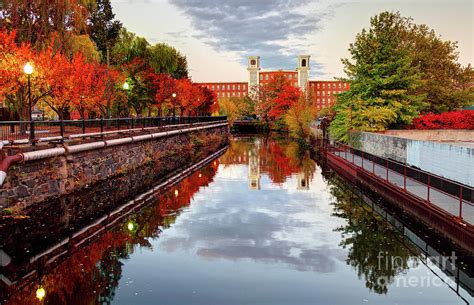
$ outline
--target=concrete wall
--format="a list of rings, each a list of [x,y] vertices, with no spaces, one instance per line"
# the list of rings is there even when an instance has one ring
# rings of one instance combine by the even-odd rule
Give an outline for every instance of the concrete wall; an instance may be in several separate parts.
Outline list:
[[[403,138],[383,134],[363,132],[354,132],[351,134],[350,145],[354,147],[375,155],[395,160],[410,165],[432,173],[470,186],[474,186],[474,148],[438,142],[428,141],[422,141]]]
[[[429,141],[452,142],[474,142],[474,130],[449,129],[451,130],[388,130],[381,133],[383,134],[398,137],[424,141]]]
[[[57,197],[87,188],[94,184],[107,179],[118,179],[143,166],[151,166],[157,176],[164,175],[180,167],[191,164],[216,151],[228,143],[229,130],[228,125],[166,137],[83,152],[67,156],[61,156],[17,164],[9,168],[7,178],[1,188],[0,197],[0,210],[6,208],[24,209],[35,203],[47,201]]]
[[[406,162],[407,139],[389,136],[385,136],[380,134],[375,133],[363,132],[352,132],[350,138],[350,145],[365,152],[404,163]]]

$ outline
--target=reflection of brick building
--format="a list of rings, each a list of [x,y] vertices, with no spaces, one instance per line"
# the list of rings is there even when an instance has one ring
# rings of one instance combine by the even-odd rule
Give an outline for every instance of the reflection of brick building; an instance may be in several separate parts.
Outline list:
[[[248,56],[248,68],[249,74],[247,82],[222,82],[202,83],[200,84],[215,92],[218,98],[243,97],[249,94],[257,86],[268,83],[278,73],[282,73],[287,78],[291,85],[301,88],[304,92],[308,88],[313,90],[314,101],[317,108],[318,109],[333,105],[335,100],[335,94],[349,90],[349,84],[338,81],[327,81],[309,80],[310,62],[310,56],[307,55],[297,56],[297,68],[294,70],[285,70],[261,71],[259,56]]]

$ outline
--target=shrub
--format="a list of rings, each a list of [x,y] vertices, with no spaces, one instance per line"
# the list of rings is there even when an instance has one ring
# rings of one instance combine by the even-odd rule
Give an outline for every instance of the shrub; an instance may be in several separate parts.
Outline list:
[[[463,110],[459,111],[446,112],[439,114],[428,113],[420,116],[414,119],[409,127],[411,129],[474,129],[474,110]]]

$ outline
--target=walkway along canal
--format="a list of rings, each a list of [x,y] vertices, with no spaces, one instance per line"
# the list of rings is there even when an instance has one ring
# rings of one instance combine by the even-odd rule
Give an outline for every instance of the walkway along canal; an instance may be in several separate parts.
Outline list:
[[[332,170],[325,159],[312,160],[309,152],[286,140],[256,136],[232,139],[229,147],[208,158],[204,157],[193,167],[187,166],[154,183],[152,171],[131,171],[129,177],[104,180],[90,188],[58,198],[28,211],[23,218],[3,218],[0,228],[2,245],[0,252],[0,302],[5,305],[22,304],[272,304],[473,304],[473,257],[402,211],[369,192],[363,192]],[[129,179],[152,185],[140,194],[124,199],[134,188]]]

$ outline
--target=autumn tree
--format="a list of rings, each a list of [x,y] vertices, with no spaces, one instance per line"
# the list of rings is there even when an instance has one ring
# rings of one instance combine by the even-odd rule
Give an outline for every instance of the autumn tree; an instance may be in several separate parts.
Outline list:
[[[17,43],[30,43],[35,50],[39,50],[43,49],[49,45],[52,33],[56,35],[64,42],[64,51],[71,47],[66,43],[70,41],[71,36],[83,34],[85,32],[87,19],[89,15],[89,8],[96,4],[94,0],[59,0],[43,1],[21,0],[3,0],[0,9],[0,13],[2,17],[0,20],[0,27],[10,31],[15,30],[17,35],[16,40]]]
[[[282,71],[272,76],[269,82],[260,85],[254,98],[255,108],[256,115],[268,125],[272,124],[274,128],[279,129],[286,128],[284,118],[284,116],[291,106],[299,100],[301,93],[300,89],[291,85],[291,83]]]
[[[219,108],[217,98],[215,92],[205,87],[200,87],[201,91],[201,97],[202,99],[195,109],[195,115],[210,115],[213,113],[217,112]]]
[[[409,22],[398,14],[384,12],[370,19],[372,24],[368,30],[363,29],[361,33],[357,34],[355,42],[350,45],[349,51],[352,58],[342,60],[352,88],[348,91],[339,94],[334,108],[336,115],[330,126],[331,135],[340,140],[347,140],[349,130],[354,129],[365,131],[380,131],[391,127],[402,126],[410,123],[424,107],[425,96],[414,93],[422,84],[421,74],[415,66],[409,52],[401,47],[404,38],[403,31]]]
[[[317,112],[316,108],[311,99],[306,98],[303,94],[298,100],[290,105],[284,116],[284,120],[287,127],[292,137],[301,141],[308,141],[310,137],[311,133],[310,125],[316,117]]]
[[[468,85],[472,80],[474,76],[474,72],[470,66],[464,67],[458,62],[457,43],[448,40],[444,41],[431,29],[424,24],[420,25],[414,24],[411,18],[406,18],[408,24],[404,32],[405,37],[401,47],[406,49],[409,53],[412,59],[412,65],[420,71],[423,82],[419,87],[414,90],[414,94],[425,95],[426,106],[422,111],[439,113],[458,109],[468,105],[474,100],[474,88]]]
[[[50,85],[51,80],[50,76],[42,72],[46,71],[50,71],[57,65],[53,61],[54,53],[50,48],[37,53],[32,50],[30,45],[26,43],[19,45],[15,43],[16,32],[0,31],[0,94],[4,96],[7,105],[11,111],[18,114],[22,120],[28,120],[28,96],[27,77],[23,71],[23,66],[28,62],[34,66],[34,72],[31,76],[31,83],[34,84],[31,88],[31,102],[32,106],[51,93],[51,89]]]
[[[175,81],[170,75],[166,74],[158,74],[154,81],[155,95],[155,103],[157,107],[158,111],[158,116],[161,116],[165,107],[168,108],[171,106],[173,95],[176,91]]]

